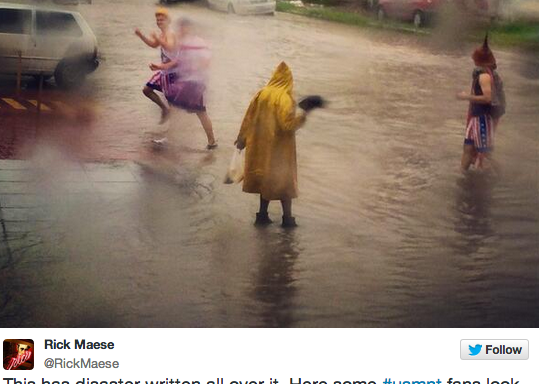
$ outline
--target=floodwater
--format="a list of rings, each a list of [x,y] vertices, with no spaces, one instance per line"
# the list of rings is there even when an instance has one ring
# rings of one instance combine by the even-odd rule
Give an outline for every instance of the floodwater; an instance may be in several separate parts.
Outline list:
[[[34,156],[34,163],[49,164],[39,178],[48,188],[36,186],[42,208],[55,218],[13,235],[4,233],[4,242],[10,242],[10,255],[1,260],[2,296],[0,326],[102,327],[531,327],[539,325],[538,126],[539,84],[536,61],[513,52],[497,53],[509,103],[507,113],[498,129],[496,155],[504,170],[496,180],[479,173],[464,177],[458,171],[467,105],[454,99],[455,92],[468,89],[472,67],[469,47],[445,46],[443,35],[432,39],[368,31],[287,15],[271,17],[238,17],[183,4],[172,7],[173,16],[191,16],[212,45],[213,59],[208,108],[220,146],[214,154],[204,153],[205,137],[194,116],[176,113],[166,127],[157,126],[158,109],[142,96],[141,87],[151,74],[147,64],[158,59],[157,52],[145,47],[133,34],[133,28],[152,29],[154,5],[142,0],[95,1],[80,8],[99,38],[102,64],[82,91],[97,110],[91,129],[86,130],[78,150],[93,160],[127,159],[135,161],[126,165],[137,184],[110,183],[108,190],[69,193],[60,173],[83,179],[72,172],[82,166],[85,176],[100,163],[58,165],[57,149],[40,149]],[[258,196],[243,194],[239,186],[222,184],[242,117],[252,95],[266,82],[281,59],[293,68],[296,95],[321,94],[330,101],[328,109],[314,112],[297,136],[300,196],[293,204],[299,227],[291,232],[280,229],[280,205],[269,205],[275,224],[262,230],[253,226]],[[168,128],[173,145],[165,151],[153,152],[146,142]],[[121,173],[113,163],[107,171]]]

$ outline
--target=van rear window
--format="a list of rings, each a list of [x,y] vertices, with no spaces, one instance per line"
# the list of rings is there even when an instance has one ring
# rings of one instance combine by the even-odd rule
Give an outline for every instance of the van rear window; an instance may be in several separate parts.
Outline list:
[[[32,13],[31,10],[11,9],[4,8],[0,8],[0,33],[19,34],[31,34]]]
[[[36,26],[38,35],[61,35],[73,37],[82,36],[82,32],[73,15],[66,13],[55,12],[37,11],[36,14]]]

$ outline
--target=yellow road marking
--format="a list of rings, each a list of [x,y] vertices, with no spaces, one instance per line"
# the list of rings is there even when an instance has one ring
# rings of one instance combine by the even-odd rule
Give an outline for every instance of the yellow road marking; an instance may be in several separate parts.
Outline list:
[[[26,110],[27,108],[22,105],[15,100],[11,98],[2,98],[2,100],[9,104],[12,108],[19,110]]]
[[[51,108],[50,108],[42,102],[41,105],[41,110],[46,111],[51,111]],[[28,102],[29,102],[37,108],[38,103],[37,100],[28,100]]]

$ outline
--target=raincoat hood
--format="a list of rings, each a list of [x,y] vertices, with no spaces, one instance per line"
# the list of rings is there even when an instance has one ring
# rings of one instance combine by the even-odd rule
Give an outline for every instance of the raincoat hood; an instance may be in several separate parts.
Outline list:
[[[286,120],[289,115],[294,113],[296,104],[292,94],[293,86],[293,77],[290,69],[285,62],[281,62],[277,67],[268,83],[255,97],[255,99],[264,104],[268,113],[278,116],[278,119],[282,121]]]
[[[293,78],[292,73],[290,69],[285,62],[281,62],[277,67],[267,85],[268,87],[272,87],[279,88],[286,92],[291,94],[293,89]]]

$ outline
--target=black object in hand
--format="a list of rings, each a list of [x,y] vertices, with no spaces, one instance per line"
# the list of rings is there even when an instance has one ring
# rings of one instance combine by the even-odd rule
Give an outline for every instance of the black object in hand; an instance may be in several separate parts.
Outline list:
[[[325,101],[321,96],[317,95],[312,95],[306,97],[299,102],[298,105],[300,108],[306,111],[309,111],[316,108],[323,108],[325,104]]]

